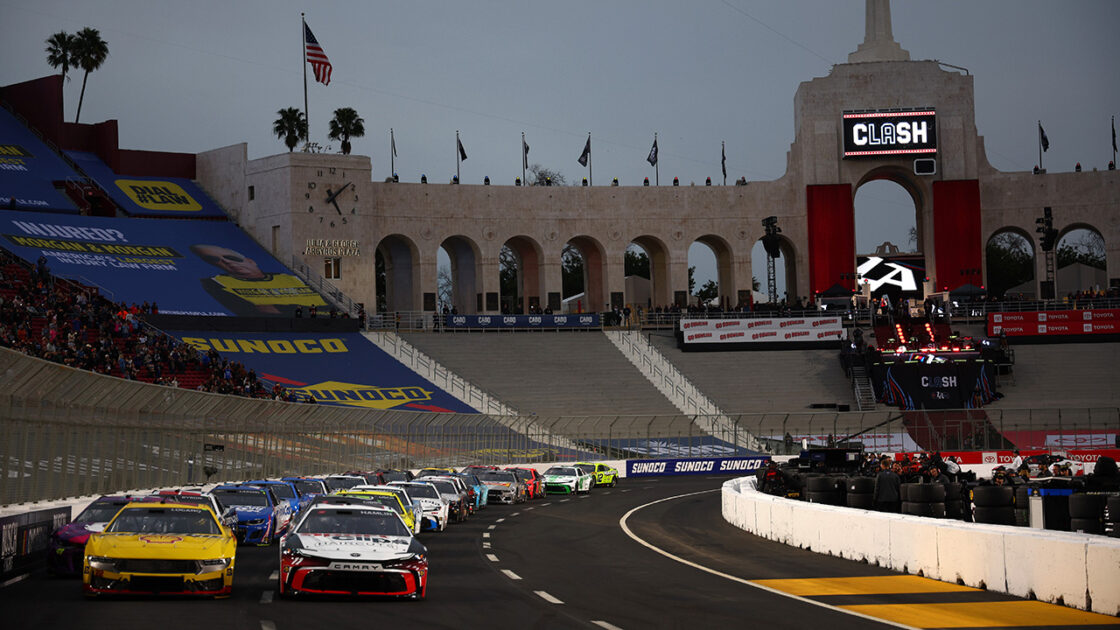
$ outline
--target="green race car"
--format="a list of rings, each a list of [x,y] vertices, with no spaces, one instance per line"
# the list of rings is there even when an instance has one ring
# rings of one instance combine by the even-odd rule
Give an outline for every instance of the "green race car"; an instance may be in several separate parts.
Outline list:
[[[601,463],[588,463],[579,462],[572,464],[585,470],[592,476],[593,482],[593,486],[615,486],[619,475],[617,469]]]
[[[544,488],[546,494],[573,494],[589,492],[593,484],[593,478],[583,469],[575,465],[552,466],[544,472]]]

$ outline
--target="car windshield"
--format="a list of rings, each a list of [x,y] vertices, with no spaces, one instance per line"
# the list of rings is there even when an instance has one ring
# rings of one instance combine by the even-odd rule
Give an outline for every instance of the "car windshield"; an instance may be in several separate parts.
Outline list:
[[[270,506],[266,494],[263,490],[214,489],[211,493],[218,497],[223,506],[264,507]]]
[[[336,478],[327,478],[325,481],[329,490],[333,491],[345,489],[364,484],[365,480],[359,477],[350,478],[344,477],[338,477]]]
[[[369,535],[408,536],[411,535],[396,514],[370,510],[324,509],[314,509],[299,525],[297,533],[304,534],[346,534]]]
[[[480,485],[480,480],[478,476],[474,474],[464,473],[461,478],[465,481],[470,485],[475,486]]]
[[[184,508],[134,508],[121,511],[105,531],[110,532],[141,533],[154,534],[219,534],[220,530],[211,512],[207,510]]]
[[[511,483],[516,482],[516,478],[512,472],[500,471],[491,471],[479,475],[479,478],[484,481],[495,482],[500,482]]]
[[[378,504],[388,507],[399,513],[403,512],[399,502],[395,496],[362,494],[360,496]]]
[[[295,481],[293,482],[298,490],[302,494],[320,494],[325,492],[321,482],[313,480],[305,480],[303,481]]]
[[[575,468],[569,467],[551,467],[545,471],[544,475],[561,476],[578,476],[578,472]]]
[[[173,495],[166,498],[168,502],[207,506],[208,507],[212,505],[208,497],[197,495]]]
[[[459,491],[455,485],[451,481],[445,480],[433,480],[428,483],[432,483],[438,490],[442,494],[449,494],[458,495]]]
[[[278,498],[289,499],[296,498],[296,494],[292,487],[286,484],[266,484]]]
[[[510,471],[513,474],[519,479],[523,480],[527,480],[529,478],[529,474],[524,471],[515,469]]]
[[[386,482],[393,481],[410,481],[408,473],[401,471],[389,471],[382,473],[382,475]]]
[[[424,484],[419,484],[404,486],[409,496],[413,497],[438,499],[440,495],[436,488],[426,483]]]
[[[79,514],[74,520],[74,522],[85,523],[105,523],[111,520],[116,514],[125,504],[124,503],[94,502]]]

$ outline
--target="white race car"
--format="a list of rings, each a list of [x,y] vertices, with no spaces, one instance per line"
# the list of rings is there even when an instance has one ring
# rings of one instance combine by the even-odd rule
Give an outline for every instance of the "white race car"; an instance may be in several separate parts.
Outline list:
[[[388,485],[394,487],[403,488],[413,502],[419,504],[422,513],[420,521],[422,530],[444,531],[449,521],[450,515],[450,505],[441,495],[436,487],[432,484],[418,479],[418,481],[391,481]]]
[[[576,466],[552,466],[544,472],[544,489],[546,494],[572,494],[589,492],[592,486],[593,480],[591,475],[581,468]]]
[[[428,576],[427,549],[413,535],[396,511],[386,507],[370,505],[317,504],[309,507],[290,532],[281,539],[280,554],[279,590],[282,598],[302,593],[322,595],[370,595],[408,597],[414,599],[425,599]]]

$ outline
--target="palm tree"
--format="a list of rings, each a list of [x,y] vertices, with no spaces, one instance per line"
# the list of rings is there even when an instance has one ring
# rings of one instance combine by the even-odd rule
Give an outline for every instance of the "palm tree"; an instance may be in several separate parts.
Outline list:
[[[333,140],[341,140],[342,154],[349,155],[351,150],[350,137],[364,137],[364,121],[353,108],[345,107],[334,110],[334,115],[329,124],[329,138]]]
[[[75,122],[79,120],[88,74],[102,65],[108,56],[108,45],[101,37],[99,31],[90,27],[86,27],[76,33],[73,49],[73,55],[71,61],[85,72]]]
[[[273,131],[277,137],[283,139],[290,153],[296,147],[300,139],[306,136],[308,127],[306,118],[301,110],[294,107],[289,107],[278,111],[279,118],[274,122]]]
[[[71,64],[74,60],[74,50],[76,37],[63,31],[51,35],[46,41],[47,45],[46,51],[48,55],[48,64],[53,68],[61,68],[63,79],[67,79],[67,73]]]

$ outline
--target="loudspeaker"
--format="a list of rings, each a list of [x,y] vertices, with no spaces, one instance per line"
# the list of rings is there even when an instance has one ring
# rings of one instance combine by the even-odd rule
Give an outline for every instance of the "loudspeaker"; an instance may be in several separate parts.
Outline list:
[[[915,175],[932,175],[936,174],[936,160],[933,158],[920,158],[914,160],[913,167]]]

